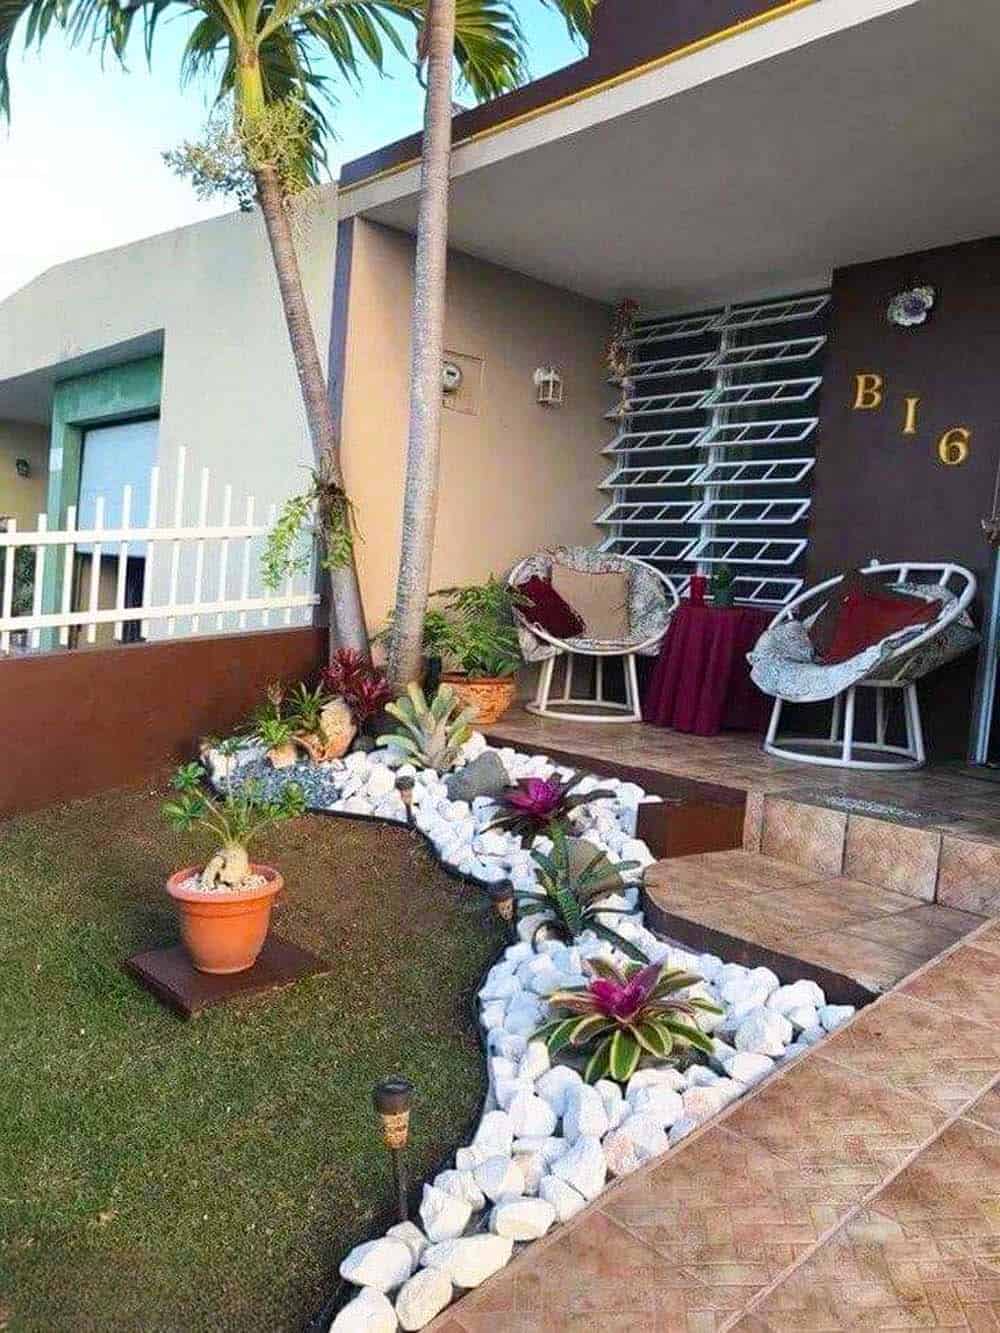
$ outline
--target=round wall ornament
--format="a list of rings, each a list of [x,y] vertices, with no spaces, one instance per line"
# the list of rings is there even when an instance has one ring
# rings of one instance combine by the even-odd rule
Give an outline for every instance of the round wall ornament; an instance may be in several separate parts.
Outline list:
[[[914,327],[925,323],[936,299],[936,291],[934,287],[926,285],[916,287],[899,293],[893,297],[888,306],[887,317],[891,324],[904,328]]]

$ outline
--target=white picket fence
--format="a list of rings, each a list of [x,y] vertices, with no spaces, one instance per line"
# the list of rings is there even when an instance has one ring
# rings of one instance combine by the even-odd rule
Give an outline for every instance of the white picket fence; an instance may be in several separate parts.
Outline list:
[[[49,530],[46,514],[39,514],[35,531],[19,531],[13,518],[0,533],[0,551],[4,551],[2,596],[0,600],[0,655],[54,645],[69,647],[71,628],[86,629],[86,643],[96,643],[98,625],[112,624],[114,641],[123,641],[126,625],[139,620],[141,637],[181,637],[209,632],[230,633],[310,621],[318,601],[312,568],[288,574],[280,591],[264,588],[259,569],[263,540],[275,521],[276,505],[269,506],[265,522],[258,522],[255,497],[246,497],[242,522],[233,521],[233,486],[224,485],[218,521],[210,521],[210,473],[207,467],[200,469],[195,522],[185,524],[187,452],[183,446],[177,452],[170,521],[160,526],[161,467],[151,468],[148,511],[145,526],[131,526],[132,486],[122,487],[120,526],[105,527],[106,496],[96,496],[92,528],[77,528],[77,506],[68,508],[65,530]],[[17,549],[34,549],[31,612],[14,614],[14,580]],[[126,607],[126,580],[129,555],[144,557],[140,606]],[[117,561],[114,607],[99,607],[103,560]],[[75,555],[82,546],[91,559],[81,606],[74,607]],[[46,569],[55,561],[59,611],[42,611]]]

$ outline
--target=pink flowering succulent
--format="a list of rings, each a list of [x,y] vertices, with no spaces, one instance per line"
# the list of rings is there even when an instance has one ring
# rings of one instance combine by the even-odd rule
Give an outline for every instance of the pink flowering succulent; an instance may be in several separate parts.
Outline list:
[[[668,969],[663,962],[618,966],[606,959],[594,959],[584,965],[593,975],[586,986],[554,992],[547,998],[555,1016],[534,1035],[546,1043],[551,1054],[574,1049],[591,1050],[583,1075],[589,1083],[607,1077],[625,1084],[645,1056],[659,1062],[675,1061],[689,1047],[711,1054],[712,1041],[697,1023],[698,1010],[719,1013],[718,1007],[702,997],[679,994],[702,981],[699,976],[681,969]]]
[[[519,835],[524,839],[531,839],[554,823],[564,825],[573,810],[598,799],[614,798],[615,793],[608,789],[597,789],[584,793],[575,790],[583,779],[584,774],[577,774],[564,782],[556,774],[548,778],[532,777],[519,779],[516,785],[504,791],[500,799],[509,810],[493,822],[491,828],[504,828]]]

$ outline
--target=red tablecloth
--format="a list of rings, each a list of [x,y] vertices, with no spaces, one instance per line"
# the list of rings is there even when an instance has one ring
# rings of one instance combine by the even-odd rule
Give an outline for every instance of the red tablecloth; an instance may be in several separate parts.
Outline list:
[[[746,656],[772,618],[771,614],[755,608],[739,607],[720,608],[682,604],[673,617],[643,699],[643,717],[646,722],[699,735],[713,735],[724,729],[765,731],[771,701],[757,690],[750,679]]]

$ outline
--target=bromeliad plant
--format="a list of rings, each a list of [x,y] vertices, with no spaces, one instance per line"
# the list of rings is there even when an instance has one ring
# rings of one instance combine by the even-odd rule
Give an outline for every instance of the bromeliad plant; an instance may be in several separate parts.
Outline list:
[[[420,685],[411,682],[405,695],[387,705],[385,711],[400,724],[396,730],[378,738],[378,745],[390,745],[405,753],[409,761],[418,767],[444,772],[453,768],[462,746],[472,734],[472,722],[476,715],[475,708],[461,709],[459,698],[450,686],[441,684],[429,704]]]
[[[597,789],[584,793],[576,790],[586,775],[576,774],[564,782],[556,774],[547,779],[535,777],[519,779],[516,785],[502,793],[500,800],[508,812],[498,817],[489,827],[495,829],[504,829],[516,834],[528,841],[548,827],[556,824],[565,829],[572,811],[595,800],[615,797],[615,793],[609,789]]]
[[[555,992],[549,996],[549,1007],[558,1015],[535,1033],[536,1039],[544,1040],[551,1055],[572,1051],[589,1052],[583,1075],[589,1084],[606,1077],[625,1084],[646,1056],[658,1062],[675,1062],[692,1048],[710,1055],[713,1041],[697,1024],[697,1011],[720,1012],[709,1000],[680,994],[702,980],[698,975],[679,969],[668,969],[664,963],[627,964],[620,969],[607,959],[593,959],[584,965],[593,976],[586,986]]]
[[[563,828],[556,823],[550,827],[549,834],[553,844],[550,854],[537,849],[532,852],[543,893],[522,891],[516,895],[519,913],[525,916],[540,914],[544,918],[534,934],[560,937],[570,943],[588,929],[629,957],[643,964],[648,961],[642,951],[597,917],[627,915],[629,909],[606,906],[604,899],[624,886],[623,872],[638,868],[638,862],[620,862],[613,866],[605,853],[583,840],[569,840]]]
[[[350,648],[337,649],[330,664],[322,673],[322,685],[331,697],[342,697],[350,709],[355,724],[361,729],[381,712],[392,698],[392,692],[388,684],[384,670],[375,666],[358,651]]]
[[[261,797],[259,783],[247,782],[236,790],[229,789],[222,800],[209,796],[201,786],[202,770],[200,764],[192,763],[179,768],[171,782],[179,797],[162,805],[162,814],[170,825],[184,831],[200,827],[214,834],[221,844],[206,865],[200,876],[200,887],[205,891],[237,890],[251,874],[248,845],[268,828],[304,813],[306,806],[304,794],[297,784],[286,784],[277,800],[267,800]]]

